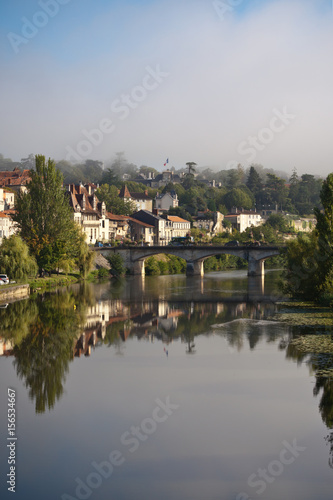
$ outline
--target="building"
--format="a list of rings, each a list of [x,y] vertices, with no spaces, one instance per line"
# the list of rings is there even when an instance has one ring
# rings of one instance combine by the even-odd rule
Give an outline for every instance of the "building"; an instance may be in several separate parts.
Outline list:
[[[130,236],[131,229],[129,223],[129,217],[123,215],[119,215],[113,214],[109,212],[106,212],[106,216],[109,222],[108,226],[109,226],[108,240],[111,241],[122,240]]]
[[[129,219],[129,223],[131,231],[131,239],[139,243],[141,242],[145,244],[150,246],[154,244],[154,239],[155,235],[154,230],[154,225],[152,225],[130,217]]]
[[[164,187],[165,186],[169,183],[177,184],[182,182],[184,178],[184,174],[181,175],[175,174],[173,170],[169,170],[164,171],[160,174],[156,175],[156,177],[155,178],[151,180],[151,187],[156,188]]]
[[[291,227],[297,232],[310,232],[315,228],[317,221],[316,219],[303,218],[299,219],[290,221]]]
[[[16,223],[11,219],[10,214],[11,211],[8,213],[1,211],[0,214],[0,245],[2,242],[3,238],[8,238],[14,234],[15,234],[16,230]]]
[[[153,213],[146,210],[140,210],[132,215],[132,219],[140,221],[153,227],[154,231],[153,244],[156,245],[166,245],[169,240],[167,239],[168,231],[168,225],[166,220],[158,215],[153,214]]]
[[[0,187],[9,187],[15,191],[17,191],[21,189],[25,190],[27,184],[31,181],[30,174],[30,170],[26,169],[22,171],[17,167],[12,171],[0,171]]]
[[[178,199],[177,194],[174,190],[169,193],[157,194],[155,198],[155,208],[159,210],[164,210],[166,211],[172,208],[178,207],[178,203],[179,203]]]
[[[13,191],[7,189],[1,188],[0,189],[0,211],[12,210],[14,209],[15,201],[15,195]]]
[[[109,220],[106,215],[106,207],[104,202],[100,202],[92,189],[92,185],[88,184],[85,186],[81,185],[69,184],[67,187],[67,194],[69,198],[69,204],[73,211],[73,217],[74,221],[81,226],[86,236],[87,243],[94,244],[98,241],[102,241],[104,242],[109,240]]]
[[[226,230],[223,226],[224,215],[217,211],[212,213],[210,212],[202,213],[198,213],[198,215],[195,219],[192,226],[199,229],[203,229],[208,232],[211,237],[212,237]]]
[[[231,223],[233,229],[235,229],[240,232],[244,232],[247,228],[252,226],[257,227],[263,223],[261,216],[258,212],[241,209],[233,208],[231,214],[225,216],[223,220],[228,221]]]
[[[171,224],[171,228],[170,235],[168,240],[169,242],[171,238],[176,237],[185,237],[190,231],[191,227],[191,223],[188,221],[177,216],[166,215],[166,220]]]
[[[146,190],[142,193],[136,193],[132,192],[130,193],[126,185],[124,185],[120,191],[119,196],[119,197],[125,201],[130,201],[134,203],[137,211],[143,210],[147,210],[151,212],[153,208],[153,201],[148,195],[148,191]]]

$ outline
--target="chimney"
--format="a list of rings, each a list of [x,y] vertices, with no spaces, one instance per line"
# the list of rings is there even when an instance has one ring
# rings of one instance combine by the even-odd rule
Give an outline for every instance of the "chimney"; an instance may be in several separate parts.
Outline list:
[[[147,197],[148,195],[148,190],[145,190],[144,193]]]

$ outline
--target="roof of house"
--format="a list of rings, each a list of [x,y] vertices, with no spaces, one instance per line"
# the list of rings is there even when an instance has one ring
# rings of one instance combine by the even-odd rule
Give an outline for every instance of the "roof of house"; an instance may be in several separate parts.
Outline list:
[[[85,204],[84,213],[89,214],[93,214],[99,216],[99,212],[93,208],[93,202],[95,197],[97,207],[100,203],[98,199],[95,194],[89,196],[88,190],[82,185],[69,184],[68,187],[69,190],[65,192],[69,197],[69,202],[72,209],[76,210],[78,205],[80,206],[80,210],[83,210],[83,201],[85,198]]]
[[[27,168],[21,172],[20,169],[16,168],[12,171],[0,171],[0,186],[13,186],[26,185],[31,180],[30,177],[30,172]]]
[[[155,199],[157,200],[160,199],[164,198],[165,196],[169,196],[174,199],[178,198],[177,197],[177,195],[175,191],[173,189],[172,191],[164,193],[157,194]]]
[[[130,192],[125,184],[121,189],[119,193],[119,197],[122,198],[126,198],[138,200],[151,200],[151,198],[149,197],[147,192]]]
[[[130,217],[123,215],[114,214],[110,212],[106,212],[106,215],[108,219],[116,221],[127,221],[131,218]]]
[[[147,223],[141,221],[137,219],[130,217],[129,216],[129,221],[144,227],[150,228],[154,228],[154,226]]]
[[[190,223],[189,221],[181,218],[177,216],[172,216],[168,215],[167,218],[169,220],[173,222],[181,222]]]
[[[146,210],[141,210],[137,212],[133,214],[132,213],[132,218],[137,219],[135,220],[140,220],[143,222],[150,223],[147,221],[150,221],[157,220],[155,221],[165,220],[159,216],[152,213]]]
[[[131,198],[131,195],[126,185],[124,185],[121,189],[119,193],[119,197],[122,198]]]

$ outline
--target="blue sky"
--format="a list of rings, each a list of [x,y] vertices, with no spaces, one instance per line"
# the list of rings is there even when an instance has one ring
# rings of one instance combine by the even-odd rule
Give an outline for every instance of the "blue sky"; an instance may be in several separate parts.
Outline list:
[[[88,157],[109,162],[118,151],[124,151],[129,161],[161,169],[166,158],[178,169],[188,161],[218,169],[229,168],[238,163],[247,167],[251,162],[287,171],[295,167],[300,171],[325,175],[332,170],[331,123],[333,108],[332,87],[332,53],[333,19],[332,0],[182,0],[110,1],[102,0],[14,0],[0,3],[1,110],[0,153],[17,161],[31,153],[42,153],[58,160],[85,161]]]

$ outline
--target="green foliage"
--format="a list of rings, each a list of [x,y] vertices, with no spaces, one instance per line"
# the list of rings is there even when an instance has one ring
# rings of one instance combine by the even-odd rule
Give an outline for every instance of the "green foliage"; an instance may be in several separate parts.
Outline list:
[[[270,226],[277,231],[281,232],[282,233],[288,233],[290,230],[290,226],[289,228],[288,222],[285,217],[284,217],[280,214],[271,214],[267,220],[265,224]]]
[[[106,258],[108,259],[111,266],[111,271],[109,272],[115,276],[121,276],[125,275],[126,271],[122,257],[118,254],[116,253]]]
[[[102,267],[98,269],[98,277],[99,279],[108,278],[110,275],[110,273],[108,269]]]
[[[152,256],[145,260],[145,274],[148,275],[160,275],[161,273],[160,267],[158,262],[156,258]]]
[[[68,291],[51,296],[38,296],[35,301],[29,300],[28,305],[32,307],[34,316],[33,321],[28,320],[27,332],[19,343],[15,343],[14,352],[15,357],[14,364],[19,378],[23,380],[29,391],[29,398],[35,401],[35,407],[36,413],[44,413],[46,409],[51,410],[63,394],[64,384],[70,361],[73,355],[73,345],[80,329],[85,322],[85,311],[86,307],[83,301],[79,301],[79,307],[76,307],[77,298],[72,292]]]
[[[105,202],[107,211],[119,215],[129,215],[134,212],[136,207],[134,203],[130,201],[125,201],[119,197],[119,189],[114,185],[104,184],[96,191],[96,195],[101,202]]]
[[[186,261],[176,256],[168,254],[167,255],[163,254],[162,258],[155,256],[149,257],[145,262],[145,275],[157,275],[180,274],[185,273],[186,269]]]
[[[8,275],[11,279],[18,280],[37,275],[38,269],[36,259],[30,255],[28,245],[17,235],[12,235],[9,239],[4,239],[0,248],[0,254],[1,272]]]
[[[67,259],[72,260],[76,252],[76,237],[78,229],[73,220],[67,197],[62,185],[63,181],[62,174],[55,168],[55,164],[50,158],[47,163],[43,155],[36,155],[36,170],[30,170],[31,181],[27,186],[27,192],[18,192],[16,202],[16,212],[13,216],[13,220],[17,223],[22,239],[28,244],[31,253],[35,256],[40,273],[44,270],[48,272],[56,268]]]
[[[242,189],[238,188],[234,188],[225,194],[223,198],[223,202],[230,211],[232,207],[241,207],[245,209],[249,209],[253,208],[253,198]]]
[[[95,259],[95,255],[94,251],[90,250],[89,246],[87,245],[85,235],[82,229],[78,227],[76,234],[76,245],[75,262],[78,267],[81,277],[85,278],[91,269],[93,265]]]
[[[102,162],[88,159],[85,163],[73,165],[67,161],[63,160],[56,163],[56,167],[62,174],[64,179],[64,183],[68,184],[71,183],[77,184],[82,181],[84,183],[89,182],[93,182],[97,183],[101,182],[103,173],[103,166]]]
[[[318,240],[318,236],[315,231],[309,234],[299,234],[296,239],[288,243],[287,254],[287,271],[285,277],[287,281],[284,286],[284,290],[291,295],[295,297],[300,297],[308,300],[317,299],[320,293],[323,283],[320,270],[321,264],[321,255]]]
[[[173,207],[169,209],[168,214],[171,215],[179,216],[179,217],[189,221],[193,223],[193,219],[189,212],[186,211],[184,207]]]

